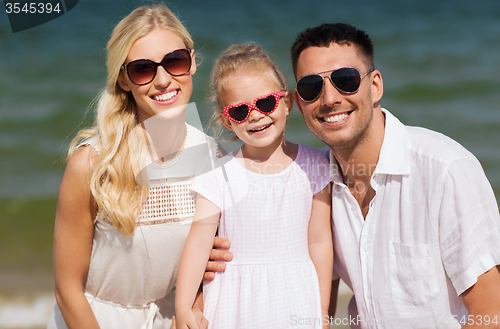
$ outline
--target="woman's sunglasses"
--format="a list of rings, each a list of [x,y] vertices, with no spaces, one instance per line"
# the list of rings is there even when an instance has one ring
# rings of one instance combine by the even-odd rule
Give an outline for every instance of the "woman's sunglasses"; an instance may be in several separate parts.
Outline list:
[[[281,97],[285,96],[286,92],[284,90],[279,92],[272,92],[266,95],[258,97],[254,100],[253,105],[243,102],[235,105],[231,105],[227,106],[223,109],[225,115],[231,120],[235,122],[240,123],[244,122],[249,116],[252,109],[256,110],[264,114],[268,115],[274,112],[278,105]]]
[[[128,76],[132,83],[139,85],[144,85],[153,81],[156,75],[158,66],[162,66],[171,76],[181,76],[187,73],[191,67],[191,49],[177,49],[165,55],[161,62],[157,63],[151,60],[143,59],[136,60],[123,65],[122,68],[126,70]]]
[[[317,74],[308,75],[301,78],[297,81],[296,88],[297,92],[302,100],[309,102],[316,100],[320,95],[323,89],[324,83],[324,78],[328,77],[333,85],[341,92],[347,94],[351,94],[357,92],[360,86],[362,79],[368,74],[375,70],[372,69],[362,74],[361,75],[357,69],[350,67],[346,67],[335,70],[333,70],[330,75],[322,76],[323,73],[329,72],[330,71],[321,72]]]

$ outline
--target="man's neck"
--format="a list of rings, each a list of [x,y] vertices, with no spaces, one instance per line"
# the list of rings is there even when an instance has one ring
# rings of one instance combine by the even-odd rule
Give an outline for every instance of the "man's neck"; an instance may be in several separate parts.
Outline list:
[[[385,117],[381,111],[375,111],[372,124],[363,139],[359,140],[356,144],[349,147],[341,147],[329,146],[342,172],[343,181],[349,189],[357,201],[365,218],[366,216],[370,202],[376,194],[371,186],[370,181],[377,165],[384,137],[385,127]]]

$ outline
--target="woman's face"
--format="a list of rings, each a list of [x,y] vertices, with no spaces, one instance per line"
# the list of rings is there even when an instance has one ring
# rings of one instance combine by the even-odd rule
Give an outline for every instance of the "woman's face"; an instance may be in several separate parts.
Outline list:
[[[188,104],[192,93],[193,85],[191,76],[195,73],[196,69],[194,57],[194,50],[191,50],[192,63],[190,71],[181,76],[173,76],[166,71],[162,66],[158,66],[155,78],[150,83],[143,85],[137,85],[132,82],[125,71],[122,70],[118,81],[120,86],[123,90],[131,92],[136,102],[138,112],[137,116],[140,123],[149,118],[161,113],[164,118],[174,118],[184,112],[184,105]],[[140,59],[149,59],[159,64],[166,54],[178,49],[185,49],[186,47],[182,39],[178,34],[162,28],[157,28],[135,41],[125,61],[125,64]]]

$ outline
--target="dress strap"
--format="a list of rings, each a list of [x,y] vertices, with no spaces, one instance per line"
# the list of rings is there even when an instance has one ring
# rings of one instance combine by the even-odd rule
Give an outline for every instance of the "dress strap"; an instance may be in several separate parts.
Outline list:
[[[99,154],[99,151],[97,146],[98,138],[99,137],[95,136],[93,137],[88,139],[82,142],[73,148],[72,153],[74,153],[78,148],[89,145],[93,147],[97,154]]]

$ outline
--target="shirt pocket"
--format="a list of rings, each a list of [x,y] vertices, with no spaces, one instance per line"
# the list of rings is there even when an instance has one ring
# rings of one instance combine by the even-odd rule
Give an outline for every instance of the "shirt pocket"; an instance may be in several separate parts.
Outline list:
[[[405,245],[395,241],[389,241],[389,256],[391,288],[391,294],[396,298],[415,305],[424,305],[436,297],[439,293],[439,287],[431,251],[431,244],[425,244],[413,246]]]

